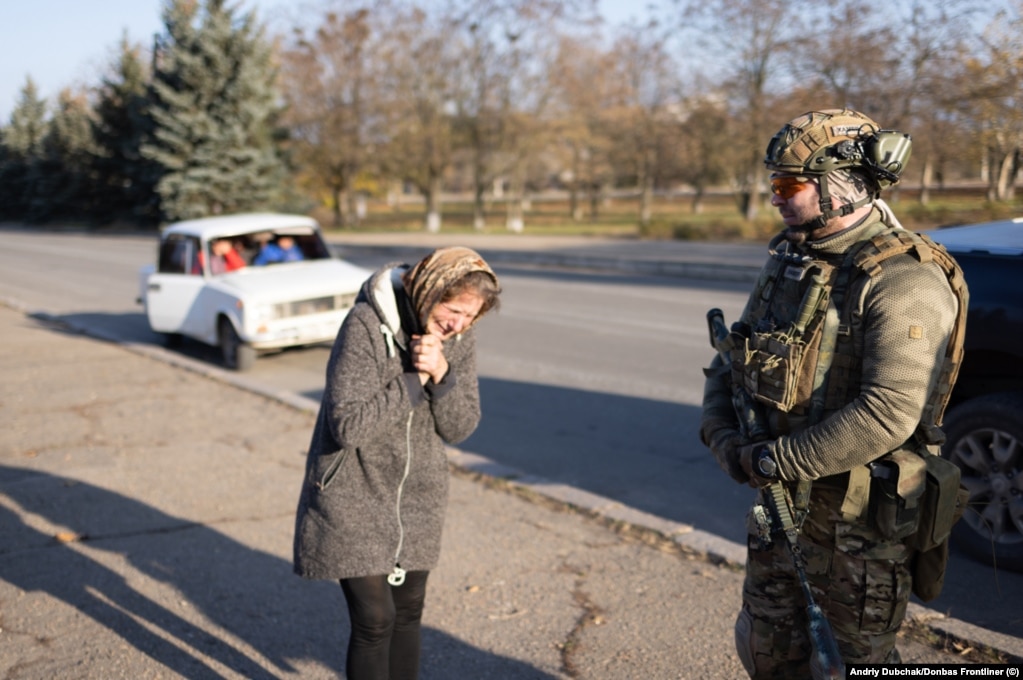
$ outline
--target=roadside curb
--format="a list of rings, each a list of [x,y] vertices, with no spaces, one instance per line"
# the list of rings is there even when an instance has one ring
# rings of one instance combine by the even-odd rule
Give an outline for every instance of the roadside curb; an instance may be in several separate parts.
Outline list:
[[[481,246],[478,251],[490,264],[525,264],[541,267],[556,267],[588,271],[609,271],[667,277],[751,283],[756,281],[761,267],[691,261],[619,258],[594,255],[582,255],[538,250],[491,250]],[[344,243],[332,239],[331,246],[346,256],[381,256],[399,260],[415,260],[432,250],[432,246],[396,245],[368,245]]]

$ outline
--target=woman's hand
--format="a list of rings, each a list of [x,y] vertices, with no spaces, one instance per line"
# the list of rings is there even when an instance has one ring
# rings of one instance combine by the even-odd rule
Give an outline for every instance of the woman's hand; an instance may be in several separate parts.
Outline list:
[[[410,344],[413,365],[419,372],[421,383],[424,384],[431,379],[436,383],[440,383],[449,370],[449,365],[443,353],[442,339],[430,334],[424,335],[413,335]]]

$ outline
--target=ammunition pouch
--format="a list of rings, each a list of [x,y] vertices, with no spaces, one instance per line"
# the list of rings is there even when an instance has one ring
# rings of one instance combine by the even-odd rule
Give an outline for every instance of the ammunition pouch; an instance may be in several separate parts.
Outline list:
[[[793,342],[782,333],[755,333],[743,342],[737,342],[730,351],[733,383],[740,385],[758,401],[783,412],[789,412],[798,404],[804,404],[809,401],[811,385],[799,378],[808,353],[805,343],[799,341]]]
[[[903,539],[916,533],[920,523],[925,488],[926,463],[920,455],[911,450],[900,449],[886,455],[870,465],[871,487],[869,499],[869,521],[884,538],[891,540]]]
[[[922,601],[927,602],[937,597],[942,590],[949,554],[949,538],[952,527],[962,516],[969,498],[969,491],[960,484],[960,471],[957,466],[938,455],[927,455],[926,460],[927,465],[926,486],[918,530],[908,544],[917,551],[912,562],[913,591]]]
[[[920,526],[909,546],[917,550],[927,551],[947,541],[954,523],[962,516],[969,494],[967,490],[960,485],[961,473],[959,467],[939,455],[929,455],[925,457],[926,465],[926,486]]]
[[[932,600],[941,593],[949,554],[949,537],[953,526],[963,513],[970,493],[960,485],[960,468],[938,455],[918,453],[907,449],[898,449],[871,464],[871,486],[868,516],[873,527],[886,538],[894,540],[904,539],[907,546],[915,552],[912,562],[913,592],[924,602]]]

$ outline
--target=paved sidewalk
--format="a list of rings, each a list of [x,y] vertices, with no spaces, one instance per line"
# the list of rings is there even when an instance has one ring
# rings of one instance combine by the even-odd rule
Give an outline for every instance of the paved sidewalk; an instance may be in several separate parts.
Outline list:
[[[335,584],[306,582],[290,574],[290,553],[294,510],[313,414],[306,400],[263,394],[224,371],[148,346],[122,346],[101,341],[0,305],[0,415],[0,676],[6,679],[93,678],[338,678],[347,623],[339,590]],[[643,528],[646,519],[594,497],[583,497],[537,480],[521,479],[516,486],[463,471],[454,475],[442,563],[431,577],[425,621],[423,678],[738,678],[742,674],[732,648],[731,627],[739,600],[742,571],[709,558],[686,526]],[[954,663],[960,656],[905,639],[901,644],[906,661]],[[487,460],[453,452],[456,462],[477,472],[504,473]],[[577,503],[577,510],[550,497]]]

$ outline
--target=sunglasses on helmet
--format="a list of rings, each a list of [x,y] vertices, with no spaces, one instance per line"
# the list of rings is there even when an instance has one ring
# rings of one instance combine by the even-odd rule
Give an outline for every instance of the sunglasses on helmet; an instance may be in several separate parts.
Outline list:
[[[810,180],[796,176],[781,176],[771,178],[770,182],[771,186],[771,192],[785,200],[789,200],[796,194],[813,186]]]

